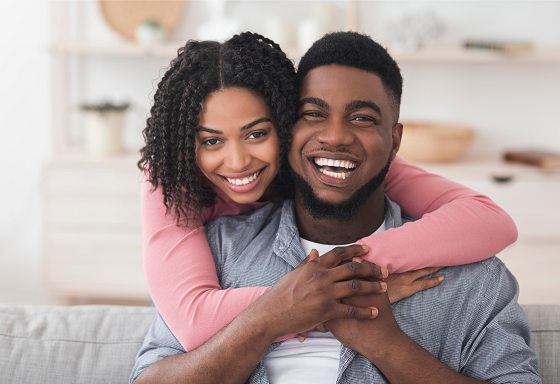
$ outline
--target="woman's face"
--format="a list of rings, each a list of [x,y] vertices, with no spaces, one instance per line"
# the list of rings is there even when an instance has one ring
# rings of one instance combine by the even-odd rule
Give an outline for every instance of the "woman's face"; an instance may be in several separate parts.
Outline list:
[[[244,204],[254,202],[261,198],[279,171],[279,140],[271,111],[263,98],[243,88],[228,88],[211,94],[203,101],[199,124],[196,130],[196,148],[197,164],[205,176],[236,202]]]

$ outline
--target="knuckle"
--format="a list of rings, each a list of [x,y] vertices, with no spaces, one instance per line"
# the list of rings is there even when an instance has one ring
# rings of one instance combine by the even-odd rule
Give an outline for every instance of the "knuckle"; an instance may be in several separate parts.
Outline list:
[[[312,275],[312,279],[315,280],[320,280],[325,276],[326,272],[324,271],[314,271]]]
[[[346,249],[345,247],[337,247],[332,250],[337,254],[344,254]]]
[[[351,306],[347,308],[347,312],[346,314],[348,318],[355,318],[357,317],[359,313],[358,308]]]
[[[350,292],[359,292],[361,288],[361,282],[357,280],[353,280],[349,281],[349,288]]]
[[[350,262],[345,264],[348,269],[352,272],[357,272],[361,270],[362,268],[360,263],[354,262]]]

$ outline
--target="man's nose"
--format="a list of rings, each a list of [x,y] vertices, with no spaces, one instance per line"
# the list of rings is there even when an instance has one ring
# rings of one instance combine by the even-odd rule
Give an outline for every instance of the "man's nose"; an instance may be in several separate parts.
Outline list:
[[[354,136],[350,130],[343,121],[329,120],[324,123],[321,130],[317,133],[316,139],[318,142],[327,144],[334,147],[339,146],[348,146],[353,144],[354,140]]]
[[[251,156],[243,145],[231,141],[228,145],[228,150],[226,154],[226,158],[224,160],[224,164],[234,172],[240,172],[245,170],[247,166],[251,163]]]

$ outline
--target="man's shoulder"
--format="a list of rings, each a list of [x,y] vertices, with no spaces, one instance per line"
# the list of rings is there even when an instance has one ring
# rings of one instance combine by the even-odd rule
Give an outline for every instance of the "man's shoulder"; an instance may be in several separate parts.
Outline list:
[[[483,291],[490,289],[498,289],[507,291],[510,295],[516,295],[518,292],[518,285],[517,281],[501,260],[498,257],[494,256],[487,259],[477,262],[466,264],[446,267],[435,274],[439,275],[442,274],[445,278],[447,284],[443,284],[453,290],[463,292],[476,290]]]
[[[247,214],[234,216],[224,216],[216,219],[206,225],[206,233],[214,258],[225,253],[229,255],[236,254],[245,250],[251,246],[259,248],[265,247],[269,248],[278,238],[297,232],[297,227],[295,223],[294,208],[294,204],[292,200],[281,200],[270,203],[253,212]]]
[[[272,202],[252,212],[244,214],[232,216],[222,216],[215,219],[206,224],[206,229],[207,231],[223,230],[224,227],[230,227],[239,229],[241,228],[258,226],[259,223],[266,222],[272,218],[281,215],[281,213],[286,201],[281,200],[279,201]]]

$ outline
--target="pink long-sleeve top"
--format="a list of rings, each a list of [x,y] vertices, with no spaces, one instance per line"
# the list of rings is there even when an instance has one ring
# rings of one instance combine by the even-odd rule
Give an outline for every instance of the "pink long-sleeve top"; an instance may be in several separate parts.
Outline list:
[[[386,179],[385,190],[388,197],[399,204],[406,215],[421,219],[358,241],[369,246],[369,253],[363,258],[382,266],[386,266],[391,273],[417,269],[433,266],[451,266],[479,261],[495,255],[517,239],[517,229],[511,217],[487,197],[461,185],[439,176],[428,173],[397,156],[391,167]],[[203,226],[186,229],[178,227],[172,215],[166,215],[161,189],[151,192],[152,185],[145,180],[142,185],[143,237],[144,270],[151,297],[169,328],[188,352],[207,341],[261,295],[271,287],[254,287],[222,290],[219,284],[213,259]],[[205,223],[223,215],[236,215],[253,211],[266,203],[237,204],[218,188],[212,185],[217,194],[216,205],[203,210],[201,220]],[[295,336],[290,334],[277,340],[282,340]]]

